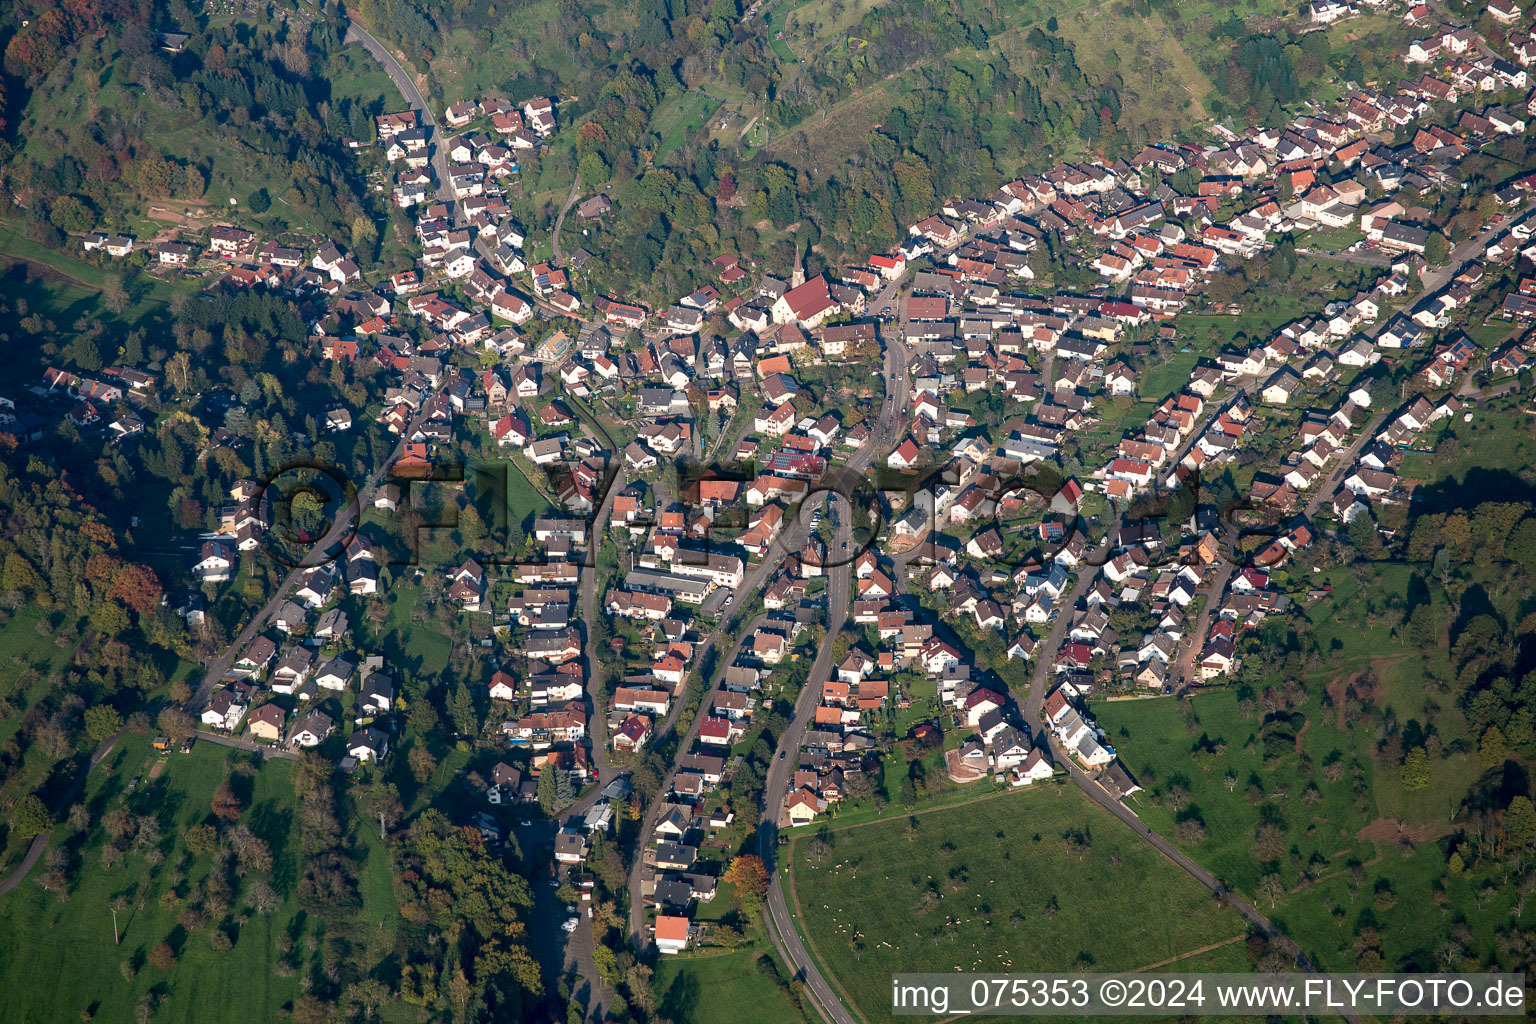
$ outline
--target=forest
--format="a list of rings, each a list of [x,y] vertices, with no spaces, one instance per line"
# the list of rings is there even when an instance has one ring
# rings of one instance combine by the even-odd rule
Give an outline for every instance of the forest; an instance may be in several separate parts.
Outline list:
[[[4,45],[12,130],[0,147],[4,186],[22,208],[26,236],[51,248],[63,248],[67,235],[94,229],[129,230],[152,202],[196,212],[206,204],[244,208],[267,230],[305,229],[366,242],[364,256],[371,259],[377,234],[359,163],[345,146],[346,137],[371,139],[378,102],[341,95],[331,57],[341,51],[342,22],[287,16],[256,25],[229,21],[204,25],[179,52],[168,52],[156,34],[198,21],[181,2],[170,5],[38,4]]]

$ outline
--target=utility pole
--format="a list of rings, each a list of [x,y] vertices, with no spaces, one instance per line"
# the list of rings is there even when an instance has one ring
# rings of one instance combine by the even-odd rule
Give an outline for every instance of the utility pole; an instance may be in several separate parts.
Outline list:
[[[114,927],[114,945],[120,944],[120,937],[116,915],[117,912],[115,906],[111,908]]]

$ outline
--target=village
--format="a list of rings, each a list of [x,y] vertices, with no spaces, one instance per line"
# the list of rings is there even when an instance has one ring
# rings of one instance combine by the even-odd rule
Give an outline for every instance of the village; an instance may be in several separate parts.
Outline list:
[[[1536,277],[1499,286],[1516,260],[1536,258],[1536,173],[1496,183],[1486,224],[1454,246],[1429,222],[1428,195],[1459,188],[1458,161],[1525,132],[1536,107],[1528,79],[1536,36],[1513,30],[1508,54],[1421,3],[1401,12],[1420,37],[1402,57],[1404,78],[1246,135],[1216,124],[1209,145],[1151,144],[1128,160],[1063,164],[947,204],[911,225],[901,247],[817,276],[720,253],[706,285],[659,309],[581,289],[581,252],[532,259],[501,189],[556,124],[556,102],[482,99],[379,116],[376,139],[394,170],[390,201],[413,216],[420,266],[366,289],[360,265],[333,239],[296,249],[230,224],[153,248],[161,265],[219,261],[221,290],[263,289],[320,304],[309,338],[322,364],[378,364],[369,407],[316,410],[325,434],[348,432],[371,414],[398,445],[385,477],[361,492],[359,514],[403,522],[413,487],[463,443],[508,464],[544,501],[514,559],[419,567],[463,614],[486,617],[488,741],[506,749],[485,792],[487,808],[556,806],[554,852],[563,877],[583,883],[591,844],[636,797],[633,773],[648,751],[669,750],[668,771],[646,810],[631,873],[631,926],[669,954],[708,940],[694,913],[713,898],[724,864],[717,839],[744,813],[734,781],[770,713],[784,718],[761,790],[762,836],[828,821],[900,743],[960,786],[1019,788],[1069,776],[1118,803],[1140,788],[1086,707],[1089,696],[1163,694],[1224,683],[1256,649],[1255,629],[1290,610],[1300,580],[1286,572],[1322,535],[1410,499],[1398,470],[1406,451],[1433,451],[1438,431],[1473,410],[1483,388],[1525,389],[1536,350]],[[349,772],[391,756],[401,670],[352,642],[345,601],[387,595],[376,545],[357,531],[322,564],[297,568],[196,696],[204,735],[282,753],[325,748]],[[1201,344],[1180,315],[1238,316],[1205,292],[1212,279],[1324,231],[1350,240],[1318,258],[1370,271],[1371,284],[1247,343]],[[280,510],[265,481],[238,482],[189,561],[177,609],[190,623],[204,615],[204,587],[227,585],[262,551]],[[146,427],[134,404],[166,383],[147,372],[110,366],[94,374],[51,368],[38,388],[76,428],[130,441]],[[1255,542],[1237,544],[1209,492],[1235,470]],[[1061,244],[1100,280],[1090,289],[1039,289]],[[1189,372],[1163,393],[1147,393],[1152,348],[1190,356]],[[1351,4],[1320,0],[1305,12],[1319,26],[1351,15]],[[138,242],[95,233],[82,246],[124,258]],[[612,202],[597,192],[573,205],[577,220],[600,221]],[[1487,309],[1502,330],[1491,345],[1469,311]],[[1488,5],[1504,25],[1527,20],[1509,0]],[[24,437],[43,421],[0,412]],[[348,722],[321,705],[345,693]]]

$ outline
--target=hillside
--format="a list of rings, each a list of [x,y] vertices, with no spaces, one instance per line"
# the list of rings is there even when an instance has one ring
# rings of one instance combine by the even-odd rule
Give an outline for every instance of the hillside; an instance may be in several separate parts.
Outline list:
[[[368,235],[382,211],[367,195],[366,166],[344,140],[372,138],[371,116],[400,102],[382,72],[359,50],[342,50],[338,26],[293,14],[257,24],[225,17],[181,25],[152,19],[115,25],[72,14],[66,28],[79,31],[79,44],[37,39],[55,21],[42,9],[37,20],[13,37],[7,48],[7,68],[25,87],[11,94],[14,152],[7,164],[7,184],[28,213],[27,235],[49,246],[59,246],[62,234],[105,229],[147,238],[176,225],[204,226],[231,215],[265,232],[323,232],[347,239]],[[184,47],[164,43],[154,26],[191,30]],[[52,62],[18,56],[45,42]]]
[[[585,272],[595,290],[652,301],[692,286],[702,262],[731,249],[784,266],[799,250],[811,272],[895,243],[909,224],[949,196],[984,193],[1013,175],[1044,169],[1055,160],[1128,157],[1153,140],[1209,141],[1211,121],[1268,123],[1312,93],[1331,95],[1342,78],[1364,79],[1382,74],[1406,28],[1393,19],[1375,16],[1315,32],[1273,0],[1236,11],[1213,4],[1072,1],[1068,4],[813,0],[744,13],[732,0],[629,6],[554,2],[447,5],[406,0],[369,0],[356,15],[396,45],[436,107],[485,97],[555,97],[558,129],[527,159],[508,201],[536,237],[550,226],[579,174],[580,191],[609,190],[618,211],[584,228],[582,246],[594,255]]]

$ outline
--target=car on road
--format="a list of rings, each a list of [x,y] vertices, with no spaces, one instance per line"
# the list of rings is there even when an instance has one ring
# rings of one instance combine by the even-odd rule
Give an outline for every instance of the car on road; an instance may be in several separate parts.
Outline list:
[[[784,759],[786,755],[786,751],[781,750],[778,756],[780,760]]]

